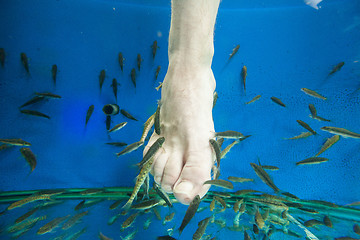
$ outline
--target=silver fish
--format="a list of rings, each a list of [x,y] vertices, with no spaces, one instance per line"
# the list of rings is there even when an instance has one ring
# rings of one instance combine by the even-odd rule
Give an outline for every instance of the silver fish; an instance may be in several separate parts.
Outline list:
[[[340,135],[346,138],[348,138],[347,137],[360,139],[360,134],[353,132],[350,131],[346,129],[342,128],[335,127],[331,127],[327,126],[328,127],[322,127],[321,130],[329,132],[335,134]]]
[[[136,150],[143,145],[144,142],[142,141],[138,141],[140,142],[136,142],[131,144],[126,147],[120,152],[116,154],[118,156],[126,154]]]

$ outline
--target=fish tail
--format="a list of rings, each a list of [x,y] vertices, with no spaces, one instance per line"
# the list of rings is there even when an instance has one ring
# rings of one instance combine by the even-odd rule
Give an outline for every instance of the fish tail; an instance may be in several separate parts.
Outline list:
[[[128,201],[122,208],[123,209],[126,211],[128,211],[130,209],[132,202],[132,201],[130,198]]]

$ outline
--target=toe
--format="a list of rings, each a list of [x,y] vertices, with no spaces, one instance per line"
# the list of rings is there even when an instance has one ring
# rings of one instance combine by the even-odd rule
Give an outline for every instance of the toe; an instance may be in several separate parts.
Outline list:
[[[167,192],[172,192],[174,185],[177,181],[179,178],[183,165],[183,153],[179,151],[173,151],[167,161],[162,178],[161,185],[162,189],[166,191]]]
[[[196,195],[200,195],[201,198],[206,194],[210,187],[210,185],[203,185],[204,181],[211,179],[210,173],[211,173],[212,160],[212,156],[209,150],[206,154],[195,154],[191,155],[186,159],[186,163],[177,182],[175,184],[173,191],[175,196],[181,203],[185,204],[189,204]]]

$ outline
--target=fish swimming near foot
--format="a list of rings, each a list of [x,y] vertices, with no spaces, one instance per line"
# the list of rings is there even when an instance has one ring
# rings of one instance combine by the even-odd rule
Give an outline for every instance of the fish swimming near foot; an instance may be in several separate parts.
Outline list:
[[[52,231],[56,228],[60,226],[60,224],[66,220],[71,215],[69,215],[62,217],[58,217],[54,219],[40,228],[37,232],[38,235],[40,235],[51,232]]]
[[[156,134],[160,135],[161,133],[160,118],[160,112],[161,102],[158,102],[157,110],[156,110],[155,114],[154,123],[154,127]]]
[[[262,167],[254,163],[250,163],[250,164],[259,178],[266,184],[276,192],[279,192],[279,189],[274,183],[268,174]]]
[[[195,215],[200,204],[201,200],[199,195],[196,195],[194,199],[191,202],[187,210],[183,219],[180,228],[179,226],[179,230],[180,236],[182,232],[187,225]]]
[[[348,130],[343,128],[333,127],[326,126],[326,127],[319,128],[324,131],[331,132],[329,133],[340,135],[346,138],[353,138],[360,139],[360,134],[353,132],[352,132]]]
[[[24,109],[19,111],[24,114],[36,116],[45,118],[50,119],[50,116],[47,115],[37,111],[31,110],[26,110]]]
[[[156,70],[155,73],[155,80],[157,80],[159,73],[161,69],[161,66],[159,65]]]
[[[152,144],[144,156],[142,160],[138,165],[141,167],[145,164],[152,158],[154,157],[156,153],[157,153],[164,143],[165,142],[165,138],[164,137],[160,137]]]
[[[142,141],[138,141],[140,142],[136,142],[131,144],[126,147],[120,152],[116,154],[118,156],[126,154],[136,150],[141,146],[142,146],[144,142]]]
[[[297,139],[306,138],[313,135],[313,133],[309,132],[303,132],[299,135],[295,136],[291,138],[284,138],[288,140],[293,140]]]
[[[214,179],[216,180],[208,180],[203,183],[206,184],[210,184],[214,186],[220,187],[228,189],[233,189],[233,184],[231,182],[224,180],[218,179]]]

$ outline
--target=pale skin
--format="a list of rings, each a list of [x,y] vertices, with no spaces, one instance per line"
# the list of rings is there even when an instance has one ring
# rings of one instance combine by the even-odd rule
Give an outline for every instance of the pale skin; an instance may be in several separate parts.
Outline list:
[[[209,189],[210,185],[202,185],[205,181],[211,179],[211,171],[214,161],[214,153],[208,139],[214,138],[214,126],[212,114],[213,93],[216,85],[211,66],[214,51],[213,38],[215,22],[220,0],[172,0],[171,26],[170,27],[168,56],[169,54],[169,66],[162,86],[160,119],[161,135],[166,138],[162,148],[155,156],[152,172],[154,179],[165,191],[170,192],[183,204],[189,204],[196,195],[204,196]],[[144,155],[149,148],[160,136],[154,132],[144,150]]]

